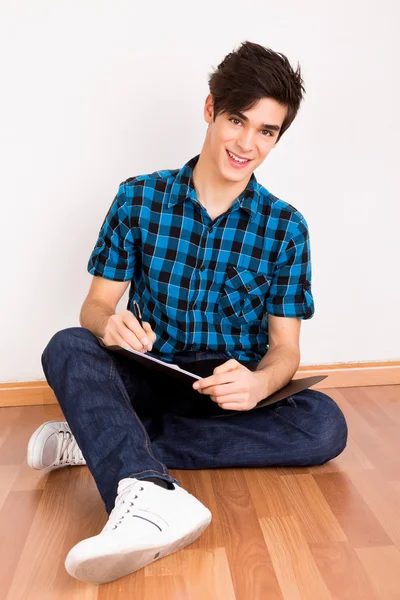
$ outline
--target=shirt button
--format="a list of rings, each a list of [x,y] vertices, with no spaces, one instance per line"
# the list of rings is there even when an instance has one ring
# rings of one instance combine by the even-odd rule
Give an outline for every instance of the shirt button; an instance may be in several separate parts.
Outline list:
[[[251,285],[247,285],[246,287],[247,291],[250,291],[251,289]]]
[[[211,233],[213,229],[213,227],[209,227],[208,230],[209,233]]]
[[[204,271],[205,270],[205,266],[203,264],[200,268],[200,271]]]
[[[198,304],[194,303],[193,302],[192,309],[196,309],[197,307],[197,305]]]
[[[194,343],[190,344],[190,348],[192,348],[192,349],[196,347],[196,345],[197,344]]]

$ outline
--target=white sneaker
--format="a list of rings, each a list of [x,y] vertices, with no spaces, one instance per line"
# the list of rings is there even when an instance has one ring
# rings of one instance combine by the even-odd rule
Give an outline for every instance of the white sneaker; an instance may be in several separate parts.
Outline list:
[[[106,524],[100,534],[80,542],[71,549],[65,560],[65,568],[70,575],[82,581],[100,584],[112,581],[138,570],[150,563],[183,548],[196,540],[211,522],[212,514],[198,499],[179,486],[174,484],[174,490],[165,489],[151,482],[130,478],[125,478],[119,481],[117,498],[113,509]]]
[[[48,471],[67,466],[86,465],[86,462],[71,431],[67,422],[61,421],[50,421],[41,425],[32,435],[28,443],[27,456],[28,465],[32,468]]]

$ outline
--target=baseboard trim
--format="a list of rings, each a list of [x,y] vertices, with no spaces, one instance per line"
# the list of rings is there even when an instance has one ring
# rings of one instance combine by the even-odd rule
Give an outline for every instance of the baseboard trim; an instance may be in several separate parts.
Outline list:
[[[400,362],[375,363],[352,363],[315,366],[300,366],[294,377],[299,378],[314,375],[328,375],[326,379],[312,387],[320,390],[332,388],[378,386],[389,385],[400,385]],[[5,383],[0,383],[0,407],[58,404],[53,391],[45,381]]]

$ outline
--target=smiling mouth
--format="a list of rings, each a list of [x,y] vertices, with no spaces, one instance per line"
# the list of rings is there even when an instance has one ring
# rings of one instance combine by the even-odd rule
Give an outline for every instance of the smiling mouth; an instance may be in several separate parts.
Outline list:
[[[239,157],[228,150],[226,150],[228,155],[233,161],[239,165],[243,165],[248,163],[253,159],[247,159],[239,158]]]

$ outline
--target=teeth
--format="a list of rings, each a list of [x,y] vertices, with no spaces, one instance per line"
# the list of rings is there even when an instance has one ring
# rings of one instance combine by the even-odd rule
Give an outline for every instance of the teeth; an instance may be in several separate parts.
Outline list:
[[[235,156],[230,152],[228,151],[229,156],[237,162],[242,163],[248,162],[248,159],[240,159]]]

